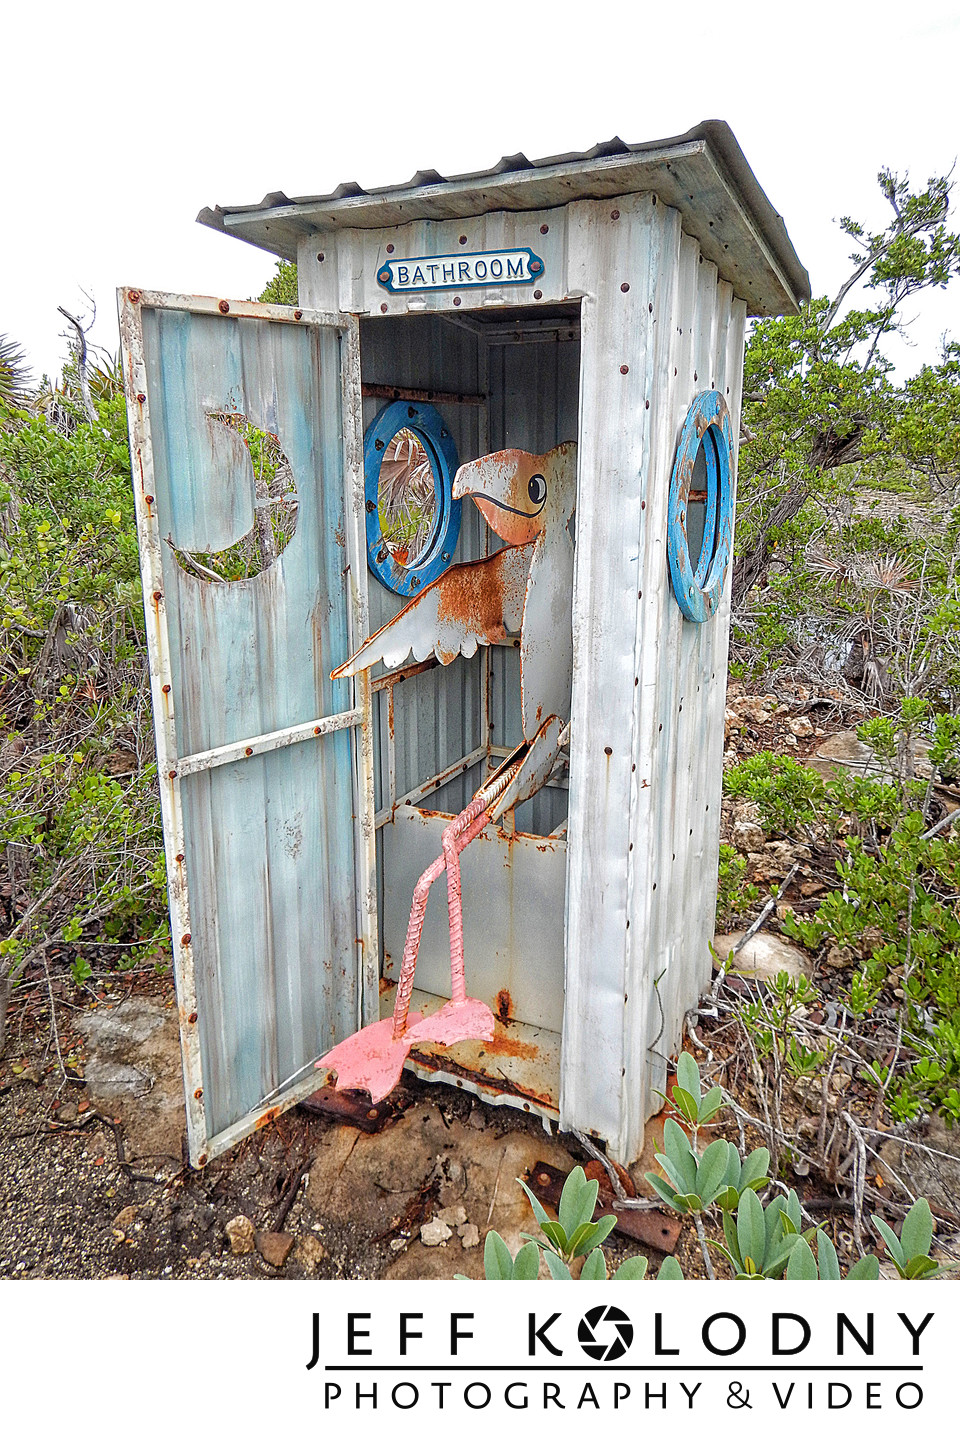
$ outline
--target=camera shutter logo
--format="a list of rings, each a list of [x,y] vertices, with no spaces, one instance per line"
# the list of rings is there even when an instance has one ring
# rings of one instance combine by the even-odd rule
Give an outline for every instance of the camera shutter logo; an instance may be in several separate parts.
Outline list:
[[[617,1307],[600,1305],[589,1310],[581,1321],[578,1330],[578,1338],[585,1354],[598,1361],[613,1361],[623,1356],[632,1344],[634,1333],[634,1328],[626,1313]]]

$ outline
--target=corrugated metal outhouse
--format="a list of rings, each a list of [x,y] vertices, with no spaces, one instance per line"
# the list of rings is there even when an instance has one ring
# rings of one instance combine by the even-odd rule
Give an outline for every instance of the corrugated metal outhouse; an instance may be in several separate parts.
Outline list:
[[[408,184],[369,192],[346,184],[330,195],[203,211],[200,221],[298,263],[300,309],[123,290],[120,297],[166,837],[192,1160],[202,1163],[318,1085],[312,1062],[358,1028],[390,1012],[415,881],[440,852],[440,833],[522,735],[519,638],[514,632],[447,663],[432,655],[334,680],[330,674],[437,574],[500,549],[477,505],[451,497],[456,467],[501,450],[576,453],[570,719],[564,758],[537,795],[485,829],[461,856],[467,987],[497,1014],[493,1039],[411,1049],[411,1068],[594,1134],[619,1161],[635,1159],[688,1009],[709,979],[718,854],[732,506],[746,316],[794,312],[810,286],[784,229],[725,123],[706,122],[680,138],[531,162],[516,154],[486,173],[449,178],[421,171]],[[446,901],[434,887],[421,942],[412,1007],[433,1012],[450,993]],[[414,551],[385,527],[383,466],[427,476],[429,522]],[[259,566],[246,561],[259,533]]]

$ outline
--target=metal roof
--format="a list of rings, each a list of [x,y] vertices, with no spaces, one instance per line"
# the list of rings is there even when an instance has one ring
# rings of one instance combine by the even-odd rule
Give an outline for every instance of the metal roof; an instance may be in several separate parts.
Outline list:
[[[784,223],[756,179],[728,124],[709,119],[679,137],[630,145],[616,138],[585,151],[530,161],[523,153],[505,157],[489,170],[446,178],[433,170],[419,171],[408,182],[366,190],[350,181],[329,194],[289,199],[283,192],[268,193],[259,204],[204,208],[197,221],[289,260],[296,260],[299,241],[310,235],[350,228],[388,228],[412,221],[464,218],[498,210],[542,210],[580,199],[597,199],[648,191],[683,213],[684,229],[699,241],[703,253],[755,315],[792,312],[811,294],[809,278],[790,241]]]

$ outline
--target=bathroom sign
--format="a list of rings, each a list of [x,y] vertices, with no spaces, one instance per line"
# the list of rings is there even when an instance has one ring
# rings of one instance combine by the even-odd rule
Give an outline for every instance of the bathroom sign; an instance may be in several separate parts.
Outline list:
[[[468,287],[513,285],[534,283],[543,276],[544,261],[528,248],[481,253],[415,257],[385,260],[377,272],[378,282],[391,293],[404,293]]]

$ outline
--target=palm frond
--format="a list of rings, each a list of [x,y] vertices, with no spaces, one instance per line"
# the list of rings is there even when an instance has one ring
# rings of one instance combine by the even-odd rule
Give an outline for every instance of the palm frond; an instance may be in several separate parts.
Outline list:
[[[0,334],[0,402],[11,407],[21,403],[28,397],[31,375],[25,352],[16,342],[4,334]]]

